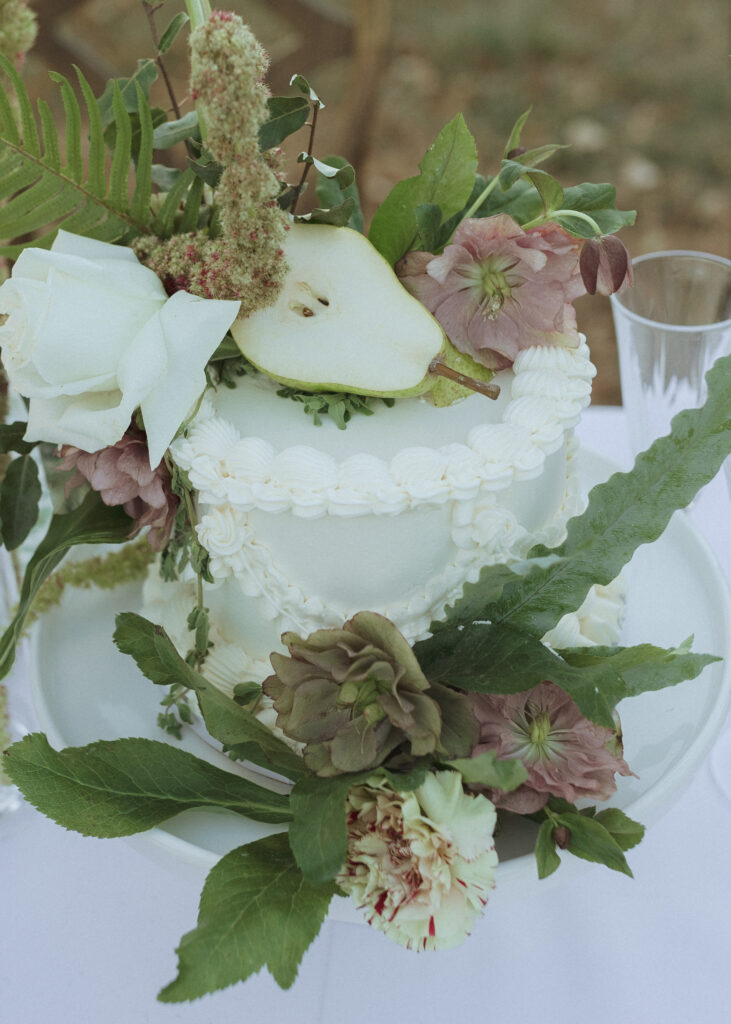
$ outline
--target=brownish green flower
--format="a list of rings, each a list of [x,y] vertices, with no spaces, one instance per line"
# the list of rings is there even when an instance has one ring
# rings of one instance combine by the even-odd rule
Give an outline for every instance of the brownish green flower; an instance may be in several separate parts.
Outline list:
[[[275,673],[263,682],[264,692],[273,699],[279,728],[289,737],[303,743],[305,763],[319,775],[327,776],[370,769],[382,763],[400,745],[408,746],[412,756],[428,755],[444,748],[440,740],[445,729],[452,741],[458,732],[466,735],[458,742],[468,746],[475,722],[462,696],[441,686],[429,686],[408,643],[393,623],[375,612],[361,612],[345,623],[342,629],[322,629],[304,639],[291,632],[282,635],[290,656],[275,653],[270,656]]]

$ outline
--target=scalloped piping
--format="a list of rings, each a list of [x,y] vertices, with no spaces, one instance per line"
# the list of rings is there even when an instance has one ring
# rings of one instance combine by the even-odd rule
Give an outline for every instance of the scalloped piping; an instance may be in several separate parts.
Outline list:
[[[404,448],[389,461],[362,454],[350,456],[340,462],[311,446],[295,445],[278,452],[265,440],[251,436],[243,438],[233,425],[217,415],[206,400],[185,436],[178,439],[170,446],[175,462],[187,471],[203,505],[228,505],[243,512],[254,508],[274,513],[287,511],[304,518],[328,515],[396,514],[409,508],[477,497],[480,490],[504,490],[516,480],[532,479],[541,473],[546,457],[557,450],[590,401],[591,380],[596,373],[583,340],[577,349],[539,347],[523,350],[515,361],[511,396],[501,423],[478,426],[470,431],[466,444]]]

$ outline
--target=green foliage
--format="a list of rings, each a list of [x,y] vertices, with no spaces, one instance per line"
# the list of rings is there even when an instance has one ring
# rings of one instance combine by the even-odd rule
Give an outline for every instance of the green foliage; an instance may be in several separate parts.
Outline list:
[[[172,19],[162,34],[157,45],[157,50],[160,55],[163,55],[169,51],[182,28],[190,21],[189,15],[184,12],[178,12]]]
[[[438,681],[472,692],[505,694],[524,692],[545,681],[552,681],[571,696],[584,716],[609,729],[614,729],[613,707],[627,694],[621,676],[608,663],[601,663],[576,669],[562,660],[528,632],[504,623],[495,624],[476,622],[460,631],[443,630],[433,638],[415,646],[415,652],[425,673],[432,683]]]
[[[632,877],[632,873],[624,856],[624,851],[631,848],[641,841],[644,834],[644,827],[631,819],[617,808],[609,808],[596,815],[595,808],[586,808],[580,811],[572,804],[559,798],[551,798],[546,806],[539,814],[542,820],[535,849],[539,879],[546,877],[559,867],[560,859],[556,851],[557,840],[560,846],[579,858],[604,865]]]
[[[647,451],[639,455],[631,472],[617,474],[592,490],[586,511],[569,522],[566,541],[553,551],[539,545],[528,553],[533,563],[523,576],[501,566],[483,568],[477,583],[465,585],[463,597],[446,611],[444,623],[432,623],[433,636],[415,646],[422,664],[440,663],[452,647],[460,646],[464,653],[473,631],[478,646],[486,641],[484,623],[505,624],[540,639],[565,614],[579,607],[593,583],[606,584],[613,580],[638,547],[659,538],[675,509],[686,507],[700,487],[712,479],[731,450],[731,355],[718,360],[707,375],[708,399],[702,408],[683,411],[673,419],[670,435],[656,440]],[[689,668],[694,672],[699,663],[685,649],[657,654],[657,649],[645,646],[623,654],[618,662],[606,657],[606,652],[582,660],[582,654],[570,653],[566,660],[584,669],[611,668],[614,673],[628,671],[627,692],[639,693],[645,664],[653,667],[646,677],[651,681],[655,672]]]
[[[85,77],[76,69],[89,121],[89,146],[85,163],[82,156],[81,111],[70,82],[62,75],[51,73],[52,79],[60,86],[65,115],[65,155],[62,160],[60,142],[49,106],[41,99],[38,103],[41,132],[24,84],[10,62],[0,57],[0,66],[13,83],[20,115],[16,118],[8,95],[0,87],[0,199],[5,200],[0,210],[0,238],[10,241],[33,232],[41,232],[33,241],[33,246],[50,247],[58,227],[108,242],[128,240],[149,230],[152,219],[150,210],[152,146],[152,119],[149,106],[136,81],[135,88],[140,130],[140,140],[136,175],[132,176],[132,123],[118,84],[111,90],[111,116],[116,132],[116,147],[110,170],[106,171],[103,126],[99,108]],[[27,243],[1,245],[0,255],[16,258]]]
[[[301,128],[307,120],[310,109],[310,104],[307,99],[301,96],[295,97],[269,97],[267,102],[269,118],[259,129],[259,144],[262,151],[278,146],[289,136]]]
[[[556,851],[556,845],[553,837],[554,823],[547,817],[542,823],[539,829],[534,851],[536,859],[539,880],[547,877],[560,867],[560,858]]]
[[[10,551],[17,549],[24,541],[37,521],[41,489],[38,467],[31,454],[23,454],[9,463],[0,487],[0,536],[5,547]]]
[[[289,841],[298,866],[305,878],[314,883],[326,882],[337,874],[345,861],[347,845],[347,830],[345,803],[348,792],[352,786],[366,781],[372,772],[355,775],[342,775],[326,778],[311,776],[301,779],[295,786],[290,795],[292,821],[289,831]]]
[[[319,931],[336,888],[332,883],[314,884],[307,881],[296,866],[285,835],[274,835],[231,851],[210,872],[202,894],[197,927],[184,936],[178,949],[178,977],[158,994],[162,1002],[177,1002],[196,998],[244,980],[266,966],[281,988],[289,988],[294,982],[302,956]]]
[[[474,140],[465,123],[462,114],[458,114],[440,133],[419,164],[421,174],[397,183],[374,215],[369,232],[370,241],[392,265],[414,246],[418,238],[419,228],[416,218],[416,208],[433,203],[440,208],[443,219],[447,219],[464,208],[473,188],[477,166],[477,153]]]
[[[194,492],[186,473],[177,466],[172,466],[171,487],[174,493],[180,500],[175,514],[171,536],[161,554],[160,571],[162,578],[168,582],[178,579],[185,568],[190,565],[201,578],[210,583],[214,582],[208,568],[208,554],[199,542],[191,524],[191,518],[194,501]]]
[[[16,421],[10,424],[0,423],[0,453],[15,452],[22,455],[27,454],[34,449],[39,442],[27,442],[23,439],[27,426],[27,422],[23,421]]]
[[[514,790],[526,781],[528,773],[523,762],[517,759],[498,759],[494,751],[490,750],[473,757],[452,760],[444,763],[445,767],[461,772],[465,784],[477,784],[507,792]]]
[[[306,772],[302,759],[280,740],[247,709],[226,696],[213,686],[181,657],[163,629],[134,613],[122,613],[117,616],[114,640],[120,651],[133,657],[140,671],[155,684],[166,686],[178,685],[195,691],[208,732],[236,756],[243,754],[246,758],[295,780]]]
[[[610,648],[606,647],[580,648],[557,651],[562,659],[575,668],[589,668],[606,666],[621,675],[624,685],[625,696],[632,697],[648,691],[663,689],[698,676],[705,666],[721,659],[707,655],[693,654],[689,651],[693,640],[691,636],[677,648],[665,649],[646,644],[627,648],[621,647]]]
[[[353,414],[373,415],[373,403],[378,400],[390,408],[394,405],[394,398],[374,396],[362,396],[346,393],[316,393],[304,392],[292,387],[283,387],[276,392],[278,396],[302,403],[306,414],[312,417],[315,426],[322,425],[322,416],[327,415],[333,420],[339,429],[345,429]]]
[[[576,210],[589,214],[599,227],[603,234],[613,233],[624,227],[634,224],[636,217],[635,211],[620,211],[615,208],[616,189],[610,184],[584,183],[564,189],[562,207],[565,212],[554,219],[568,231],[580,237],[591,237],[593,233],[589,225],[584,221],[571,216],[565,211]]]
[[[148,830],[184,810],[203,806],[227,809],[256,820],[271,823],[286,823],[290,818],[288,798],[213,766],[186,752],[162,742],[139,738],[95,742],[82,747],[53,750],[43,733],[34,733],[12,746],[5,755],[5,770],[30,803],[63,827],[103,838],[124,836]]]
[[[317,196],[323,210],[334,210],[346,208],[349,200],[353,200],[349,206],[351,211],[345,225],[362,233],[364,232],[364,222],[358,188],[354,176],[351,182],[345,183],[336,176],[322,174],[318,168],[317,183]],[[345,158],[335,155],[330,155],[325,158],[325,165],[336,168],[345,168],[350,166]]]
[[[169,148],[181,142],[191,139],[200,140],[198,114],[196,110],[187,113],[177,120],[166,121],[154,129],[153,136],[153,146],[156,150]]]
[[[120,543],[128,539],[132,523],[120,507],[109,507],[104,505],[98,493],[91,490],[80,506],[72,512],[53,516],[46,535],[34,553],[27,566],[15,615],[0,640],[0,679],[8,673],[14,661],[16,644],[21,635],[26,617],[34,599],[44,581],[53,571],[67,552],[72,546],[84,543]]]

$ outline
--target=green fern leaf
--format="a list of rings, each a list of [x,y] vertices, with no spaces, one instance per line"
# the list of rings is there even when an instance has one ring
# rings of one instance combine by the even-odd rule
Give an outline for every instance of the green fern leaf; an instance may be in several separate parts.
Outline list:
[[[141,142],[136,171],[131,160],[131,122],[117,85],[113,102],[117,144],[111,166],[107,172],[101,117],[93,92],[79,69],[75,69],[89,121],[89,147],[87,159],[83,160],[81,108],[70,82],[61,74],[51,73],[52,80],[60,87],[65,116],[65,142],[63,159],[57,130],[47,104],[39,100],[40,129],[28,92],[12,64],[0,55],[0,66],[12,83],[16,98],[17,116],[5,90],[0,86],[0,200],[0,238],[9,244],[0,245],[0,254],[15,259],[27,244],[49,248],[59,228],[109,242],[128,240],[152,230],[151,196],[152,136],[152,116],[145,95],[138,95],[141,130]],[[27,233],[37,235],[31,243],[11,243]]]
[[[152,227],[153,232],[160,237],[166,237],[173,233],[175,216],[188,190],[192,185],[196,176],[192,168],[187,168],[182,174],[171,190],[167,194]]]

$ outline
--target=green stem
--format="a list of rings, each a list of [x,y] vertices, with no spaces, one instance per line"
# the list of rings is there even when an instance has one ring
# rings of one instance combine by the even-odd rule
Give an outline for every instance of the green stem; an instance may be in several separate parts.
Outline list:
[[[186,0],[186,8],[191,21],[191,31],[204,24],[210,19],[212,11],[209,0]]]
[[[453,235],[460,223],[472,216],[493,191],[499,182],[499,174],[496,174],[490,181],[485,188],[469,208],[455,227],[446,244],[449,244]]]
[[[553,220],[558,216],[568,217],[572,217],[583,220],[591,226],[598,237],[602,235],[601,229],[595,220],[587,214],[582,211],[567,209],[569,210],[554,210],[547,214],[543,214],[522,225],[523,230],[528,230],[543,223]]]
[[[499,174],[496,174],[490,181],[482,192],[469,208],[462,219],[466,219],[470,218],[494,190],[499,181]]]

